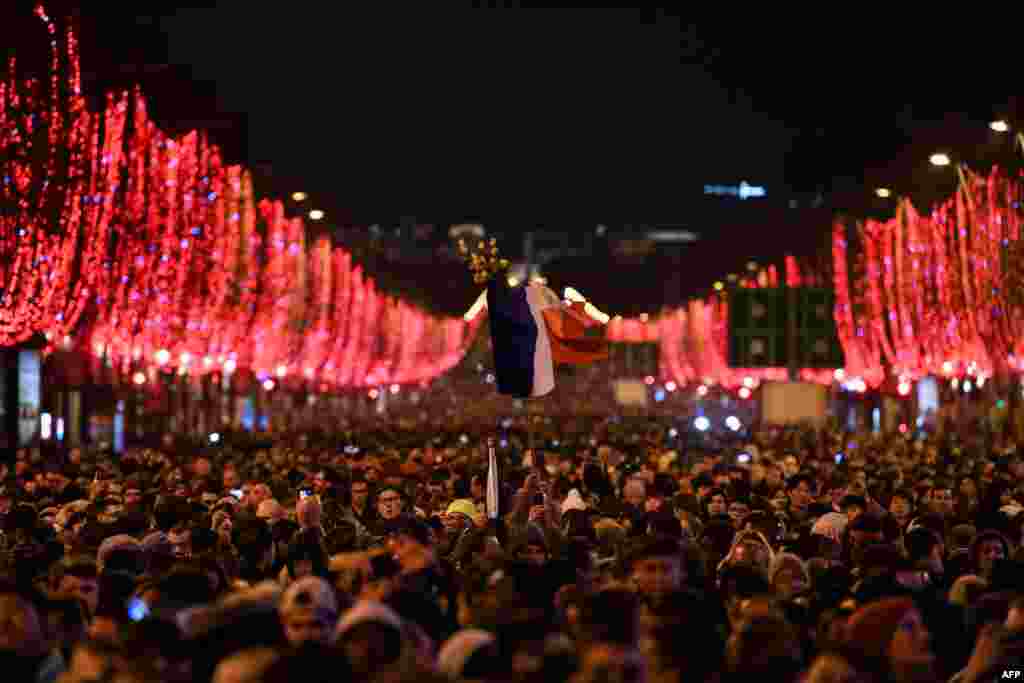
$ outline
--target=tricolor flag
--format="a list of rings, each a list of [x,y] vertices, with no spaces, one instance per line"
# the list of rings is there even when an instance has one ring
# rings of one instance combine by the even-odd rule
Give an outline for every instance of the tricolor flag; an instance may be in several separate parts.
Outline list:
[[[521,398],[543,397],[554,389],[554,364],[583,364],[607,357],[608,351],[604,323],[594,319],[584,301],[564,302],[546,286],[532,283],[521,287],[510,287],[503,276],[491,279],[486,295],[498,393]],[[480,301],[471,311],[480,308]]]

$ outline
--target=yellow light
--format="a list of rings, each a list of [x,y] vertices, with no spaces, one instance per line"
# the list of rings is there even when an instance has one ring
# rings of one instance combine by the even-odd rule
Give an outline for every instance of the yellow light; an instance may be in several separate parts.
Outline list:
[[[891,191],[887,188],[876,188],[875,194],[880,198],[889,198],[891,195]]]
[[[564,298],[570,301],[575,302],[586,302],[586,298],[580,293],[572,287],[566,287],[564,291]]]
[[[586,314],[603,324],[608,324],[610,317],[606,314],[602,312],[591,304],[588,302],[584,304],[584,310]]]
[[[296,202],[304,202],[307,198],[307,194],[303,192],[297,191],[292,194],[292,199]]]
[[[486,290],[479,295],[477,299],[464,315],[464,320],[468,322],[476,318],[486,305]]]
[[[518,278],[514,277],[509,277],[507,281],[510,287],[516,287],[520,284]]]
[[[318,209],[314,209],[309,212],[309,218],[314,221],[318,221],[324,219],[324,211]]]
[[[140,385],[145,384],[146,380],[146,376],[143,372],[139,371],[134,373],[133,377],[133,381],[136,385]]]
[[[951,161],[950,157],[944,153],[936,153],[930,156],[930,163],[935,166],[942,167],[950,165]]]
[[[716,291],[722,291],[724,288],[724,283],[720,281],[716,281],[713,286]]]
[[[995,120],[990,123],[990,128],[994,131],[1000,133],[1005,133],[1009,131],[1009,124],[1004,120]]]

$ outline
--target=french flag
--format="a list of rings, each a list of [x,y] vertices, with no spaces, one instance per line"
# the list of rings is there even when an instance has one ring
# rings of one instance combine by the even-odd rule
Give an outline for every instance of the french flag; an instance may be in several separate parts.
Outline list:
[[[566,305],[547,287],[533,283],[520,287],[509,286],[505,277],[495,277],[488,284],[486,299],[493,350],[497,391],[518,398],[533,398],[545,396],[555,388],[554,367],[556,363],[581,364],[607,357],[608,351],[604,325],[590,318],[583,310],[583,303]]]

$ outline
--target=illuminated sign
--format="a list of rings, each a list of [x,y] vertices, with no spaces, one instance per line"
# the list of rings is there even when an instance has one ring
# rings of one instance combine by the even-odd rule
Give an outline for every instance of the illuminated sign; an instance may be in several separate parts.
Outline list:
[[[744,181],[738,186],[704,185],[704,192],[706,195],[727,196],[736,196],[743,200],[751,198],[766,197],[766,190],[764,187],[752,186]]]

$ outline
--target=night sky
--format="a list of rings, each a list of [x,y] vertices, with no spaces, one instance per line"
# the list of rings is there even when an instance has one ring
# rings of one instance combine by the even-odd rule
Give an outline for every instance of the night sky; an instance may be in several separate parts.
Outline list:
[[[78,16],[87,91],[141,82],[151,101],[151,113],[170,131],[206,128],[231,159],[253,166],[261,191],[282,197],[301,189],[335,221],[360,225],[395,223],[403,215],[440,225],[476,219],[490,225],[592,230],[596,224],[667,224],[726,229],[705,212],[701,191],[706,183],[763,185],[774,202],[823,194],[827,208],[860,214],[885,210],[871,196],[880,184],[929,202],[951,190],[950,179],[929,172],[926,156],[940,148],[980,164],[1013,151],[986,128],[992,117],[1017,118],[1018,104],[1002,96],[966,98],[932,86],[945,78],[932,55],[909,44],[874,51],[861,33],[792,28],[767,30],[746,17],[720,26],[698,25],[659,10],[491,10],[423,3],[420,10],[351,10],[343,3],[301,2],[276,3],[222,2],[199,8],[136,16],[148,3],[127,5],[118,13]],[[7,38],[7,46],[24,44],[32,32],[21,30]],[[59,10],[77,3],[49,4]]]

